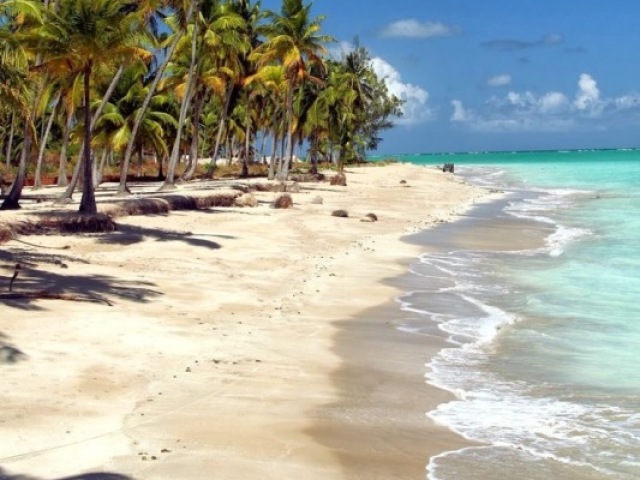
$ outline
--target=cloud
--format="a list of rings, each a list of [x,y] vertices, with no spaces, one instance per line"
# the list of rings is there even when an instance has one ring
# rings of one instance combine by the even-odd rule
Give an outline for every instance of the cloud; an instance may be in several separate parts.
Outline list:
[[[475,131],[488,132],[555,132],[581,129],[587,131],[596,128],[606,128],[626,122],[640,123],[640,93],[633,92],[617,97],[607,98],[602,95],[597,82],[590,73],[583,73],[578,77],[577,90],[574,96],[557,91],[550,91],[540,94],[529,91],[519,92],[511,91],[502,96],[492,96],[484,104],[481,110],[475,111],[465,107],[460,99],[451,101],[453,111],[449,121]]]
[[[463,102],[457,99],[451,100],[451,104],[454,110],[450,120],[454,122],[462,123],[471,122],[475,119],[475,115],[470,111],[463,106]]]
[[[461,29],[455,25],[448,25],[441,22],[421,22],[415,19],[406,19],[394,22],[388,25],[381,30],[381,36],[386,37],[417,38],[427,38],[451,36],[459,33]]]
[[[384,80],[390,93],[405,101],[402,107],[404,116],[395,122],[399,124],[414,124],[423,122],[433,118],[433,113],[431,109],[427,104],[429,97],[429,92],[418,86],[408,83],[403,82],[400,72],[387,62],[379,57],[374,57],[371,63],[376,75]]]
[[[481,46],[491,50],[500,51],[520,51],[534,48],[558,46],[564,43],[564,38],[562,34],[556,33],[546,35],[540,39],[535,41],[530,41],[514,39],[496,39],[481,43]]]
[[[581,111],[589,111],[594,114],[601,107],[600,98],[600,92],[597,86],[597,83],[590,74],[582,73],[578,84],[579,88],[574,104],[577,109]]]
[[[512,79],[511,75],[505,74],[501,74],[503,75],[498,75],[491,78],[487,81],[488,86],[495,87],[503,86],[508,85],[511,83]]]

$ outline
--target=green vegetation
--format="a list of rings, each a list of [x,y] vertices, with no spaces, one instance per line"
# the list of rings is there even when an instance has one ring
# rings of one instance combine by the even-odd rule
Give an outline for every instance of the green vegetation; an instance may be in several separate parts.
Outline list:
[[[389,93],[383,80],[375,75],[367,49],[360,45],[338,59],[327,54],[332,39],[322,33],[323,16],[313,16],[310,5],[300,0],[283,0],[279,12],[263,10],[258,2],[246,0],[3,0],[0,4],[0,158],[3,177],[13,181],[0,209],[16,209],[26,182],[40,188],[45,176],[57,177],[58,186],[67,186],[69,174],[74,173],[64,196],[71,197],[80,178],[83,186],[80,213],[96,214],[94,187],[106,176],[119,178],[119,194],[128,195],[127,177],[151,174],[143,169],[151,162],[157,178],[164,179],[163,190],[175,188],[176,179],[188,180],[198,175],[213,177],[221,169],[219,158],[239,159],[238,176],[249,176],[257,171],[254,165],[269,157],[271,162],[257,170],[271,178],[287,179],[296,151],[308,150],[308,169],[314,174],[320,161],[342,169],[346,163],[362,161],[365,151],[378,148],[380,132],[393,126],[392,118],[401,115],[401,100]],[[208,166],[198,165],[198,159],[209,158]]]

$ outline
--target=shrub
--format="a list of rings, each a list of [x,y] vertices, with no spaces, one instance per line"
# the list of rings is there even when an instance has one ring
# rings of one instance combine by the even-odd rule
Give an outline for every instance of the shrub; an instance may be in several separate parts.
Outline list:
[[[339,210],[335,210],[332,212],[332,216],[337,217],[345,218],[348,217],[348,213],[346,210],[342,209],[337,209]]]

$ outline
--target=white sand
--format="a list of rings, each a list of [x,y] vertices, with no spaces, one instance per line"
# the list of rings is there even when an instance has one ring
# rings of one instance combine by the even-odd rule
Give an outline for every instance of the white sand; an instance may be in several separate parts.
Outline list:
[[[121,231],[106,235],[26,237],[1,246],[0,268],[10,277],[15,255],[36,255],[17,280],[16,289],[53,285],[66,292],[90,293],[108,298],[114,305],[44,300],[2,307],[0,345],[12,345],[27,356],[16,364],[0,364],[0,470],[50,479],[98,471],[122,474],[137,479],[303,479],[375,478],[354,476],[366,460],[368,438],[357,438],[363,447],[351,470],[338,441],[354,431],[336,419],[330,427],[318,412],[345,402],[335,377],[347,361],[335,347],[341,321],[389,301],[396,292],[381,280],[404,273],[408,261],[420,253],[417,247],[399,241],[402,235],[454,217],[487,192],[464,184],[434,168],[400,165],[348,169],[348,187],[331,187],[327,183],[302,185],[302,192],[293,194],[295,205],[292,210],[273,210],[268,205],[276,193],[258,193],[261,204],[255,208],[216,210],[120,219]],[[384,429],[389,458],[423,468],[427,459],[410,456],[394,443],[393,422]],[[442,450],[457,440],[440,430],[429,438],[431,454]],[[426,393],[424,411],[444,396],[417,381]],[[350,218],[331,217],[332,209],[348,209]],[[359,222],[368,211],[380,217],[377,223]],[[0,221],[23,215],[1,212]],[[316,195],[324,197],[322,206],[310,202]],[[376,444],[376,457],[387,447]],[[51,263],[53,257],[67,266]]]

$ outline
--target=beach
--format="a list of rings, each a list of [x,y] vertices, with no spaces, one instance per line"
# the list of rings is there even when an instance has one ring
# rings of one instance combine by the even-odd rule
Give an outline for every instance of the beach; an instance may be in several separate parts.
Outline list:
[[[0,326],[0,344],[20,353],[16,362],[2,362],[0,472],[5,475],[27,475],[44,479],[73,477],[88,472],[105,472],[133,479],[423,478],[429,457],[470,443],[431,421],[425,414],[451,395],[424,383],[425,364],[445,343],[440,338],[407,334],[400,329],[395,298],[401,290],[394,282],[422,252],[424,247],[402,241],[403,236],[453,220],[489,192],[431,167],[397,164],[347,169],[347,188],[323,183],[301,183],[301,193],[293,193],[294,208],[282,211],[270,207],[276,193],[257,191],[258,207],[178,211],[165,215],[130,216],[117,219],[118,230],[106,234],[27,236],[1,245],[3,274],[8,280],[18,259],[24,265],[13,288],[53,288],[109,301],[77,302],[58,300],[17,301],[4,306]],[[46,204],[38,204],[0,218],[7,222],[46,210]],[[360,222],[367,213],[376,213],[378,222]],[[331,216],[335,209],[347,209],[349,218]]]

